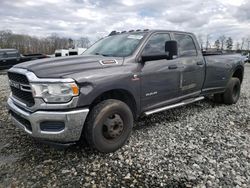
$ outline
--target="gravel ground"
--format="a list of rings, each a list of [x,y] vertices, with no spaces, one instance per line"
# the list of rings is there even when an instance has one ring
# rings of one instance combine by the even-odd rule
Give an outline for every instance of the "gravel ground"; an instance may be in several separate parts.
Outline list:
[[[59,150],[37,142],[15,127],[10,121],[5,107],[8,93],[6,89],[7,79],[6,75],[0,73],[0,111],[1,115],[0,126],[0,187],[69,187],[108,187],[140,187],[212,187],[250,187],[250,86],[250,66],[247,64],[241,97],[237,104],[230,106],[215,104],[209,101],[205,101],[142,118],[136,122],[131,138],[125,146],[117,152],[105,155],[91,150],[84,146],[73,146],[63,150]]]

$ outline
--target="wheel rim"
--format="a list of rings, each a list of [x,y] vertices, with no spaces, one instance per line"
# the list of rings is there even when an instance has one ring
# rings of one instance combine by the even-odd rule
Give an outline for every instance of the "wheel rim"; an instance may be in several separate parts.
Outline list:
[[[118,114],[112,114],[104,121],[103,128],[102,132],[104,137],[109,140],[113,140],[119,137],[122,133],[124,129],[124,123],[120,115]]]
[[[239,85],[236,84],[233,88],[233,98],[236,99],[238,98],[239,94]]]

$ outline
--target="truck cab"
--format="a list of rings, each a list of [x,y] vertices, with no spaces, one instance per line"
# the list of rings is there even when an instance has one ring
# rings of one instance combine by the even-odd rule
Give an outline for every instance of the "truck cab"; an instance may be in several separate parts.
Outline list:
[[[18,50],[14,49],[0,49],[0,69],[6,69],[11,67],[17,64],[18,62],[19,64],[20,59],[20,55]]]

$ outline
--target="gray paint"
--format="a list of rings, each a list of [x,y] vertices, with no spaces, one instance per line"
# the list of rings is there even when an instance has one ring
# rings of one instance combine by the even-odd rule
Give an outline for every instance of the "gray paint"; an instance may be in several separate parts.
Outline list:
[[[166,31],[159,30],[155,31],[148,31],[146,36],[135,51],[133,55],[123,58],[97,56],[87,56],[67,57],[47,59],[38,60],[18,65],[16,67],[28,69],[36,74],[39,78],[74,78],[81,88],[79,99],[78,107],[82,107],[90,105],[96,97],[107,91],[118,89],[122,89],[131,93],[135,100],[137,105],[137,114],[139,115],[147,110],[175,103],[185,99],[224,91],[227,83],[235,70],[239,67],[244,71],[244,64],[239,55],[220,55],[203,57],[197,41],[195,37],[192,33],[178,32],[188,34],[194,39],[197,50],[197,56],[193,57],[185,57],[172,60],[162,60],[140,63],[140,55],[147,41],[154,33],[170,33],[173,40],[173,31]],[[107,65],[103,65],[98,61],[113,59],[117,60],[118,64]],[[172,65],[176,65],[177,69],[168,69]]]

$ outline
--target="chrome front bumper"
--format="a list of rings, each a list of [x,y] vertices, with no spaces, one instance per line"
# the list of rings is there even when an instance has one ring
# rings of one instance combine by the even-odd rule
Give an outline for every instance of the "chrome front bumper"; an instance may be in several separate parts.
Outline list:
[[[52,142],[58,142],[63,143],[74,142],[79,140],[82,132],[83,126],[89,111],[90,110],[86,108],[82,109],[63,111],[43,111],[29,112],[19,107],[15,104],[11,98],[9,98],[7,104],[10,112],[15,114],[15,118],[12,114],[12,119],[16,126],[17,126],[33,137],[39,139]],[[64,122],[64,128],[59,131],[47,131],[41,130],[41,122]],[[30,131],[23,122],[29,122],[31,127]]]

